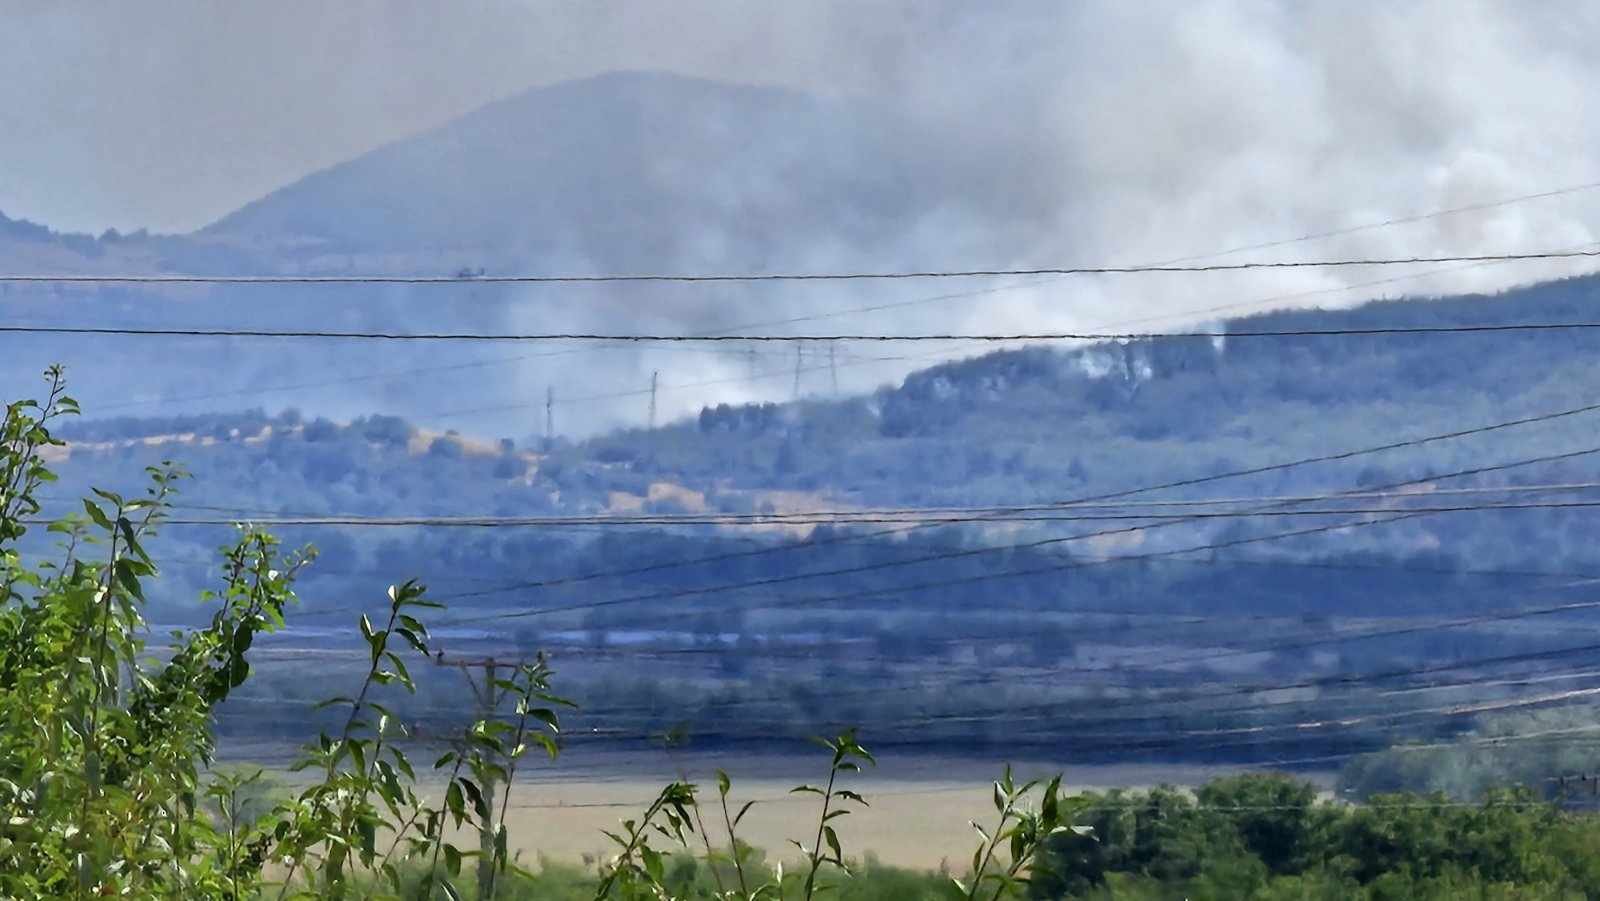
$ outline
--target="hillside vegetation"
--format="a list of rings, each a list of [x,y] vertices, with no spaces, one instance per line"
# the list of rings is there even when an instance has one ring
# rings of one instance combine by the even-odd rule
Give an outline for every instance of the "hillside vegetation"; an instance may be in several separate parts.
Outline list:
[[[307,573],[301,588],[316,625],[337,610],[362,609],[387,572],[417,572],[472,615],[451,619],[456,644],[508,655],[543,649],[633,661],[627,672],[583,662],[568,676],[587,688],[589,724],[633,737],[680,726],[708,741],[792,737],[892,714],[879,728],[883,740],[1002,742],[1064,742],[1091,756],[1139,743],[1146,754],[1251,759],[1375,750],[1400,735],[1431,741],[1492,727],[1465,716],[1308,733],[1289,724],[1378,705],[1384,685],[1332,686],[1282,700],[1267,720],[1283,728],[1258,741],[1170,742],[1165,730],[1259,727],[1260,713],[1201,705],[1133,722],[1096,713],[1107,697],[1126,705],[1199,680],[1300,682],[1439,661],[1567,652],[1572,628],[1588,628],[1591,612],[1498,621],[1506,611],[1591,599],[1584,579],[1600,570],[1583,507],[1447,512],[1329,531],[1293,516],[1160,521],[974,523],[908,530],[880,525],[763,528],[680,526],[459,528],[283,526],[287,539],[321,545],[335,562]],[[931,368],[867,396],[709,409],[688,420],[574,442],[447,434],[376,414],[339,422],[288,411],[86,420],[62,429],[60,503],[100,481],[129,482],[160,460],[181,459],[199,478],[180,504],[185,520],[322,516],[582,516],[611,513],[663,515],[1060,501],[1234,472],[1553,414],[1548,420],[1165,491],[1159,498],[1288,496],[1401,486],[1408,493],[1595,481],[1594,411],[1597,384],[1591,361],[1599,336],[1586,330],[1547,330],[1482,334],[1384,335],[1339,338],[1171,338],[1079,348],[1009,350]],[[1582,321],[1600,281],[1574,278],[1497,296],[1374,303],[1351,311],[1279,313],[1222,322],[1218,332],[1428,327],[1477,323]],[[228,527],[173,524],[163,551],[168,575],[150,597],[161,622],[196,622],[195,594],[215,572],[210,555]],[[297,720],[252,717],[230,727],[279,735]],[[825,712],[814,703],[824,684],[854,685]],[[1481,626],[1436,629],[1441,617],[1489,615]],[[1491,699],[1539,698],[1535,687],[1500,686]],[[1162,661],[1188,655],[1215,661],[1175,669]],[[282,689],[294,703],[311,703],[286,674]],[[1575,494],[1536,494],[1510,500],[1567,501]],[[1010,716],[1046,704],[1052,717]]]

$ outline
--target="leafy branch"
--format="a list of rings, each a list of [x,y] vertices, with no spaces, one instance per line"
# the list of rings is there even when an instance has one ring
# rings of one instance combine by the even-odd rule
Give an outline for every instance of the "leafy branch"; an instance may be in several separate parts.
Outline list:
[[[850,809],[834,803],[852,802],[867,807],[866,799],[854,791],[835,787],[840,774],[861,772],[862,764],[875,764],[875,757],[856,741],[855,730],[851,729],[832,739],[818,739],[819,743],[831,751],[832,757],[826,786],[822,788],[811,785],[796,786],[791,792],[815,794],[823,798],[815,839],[809,848],[797,841],[790,840],[807,858],[807,870],[802,897],[809,901],[816,891],[818,874],[824,864],[830,864],[849,874],[849,869],[844,860],[841,843],[831,821],[850,814]]]
[[[974,853],[970,886],[956,878],[955,885],[969,901],[977,901],[986,885],[995,888],[989,901],[997,901],[1006,893],[1027,887],[1029,881],[1026,874],[1049,837],[1069,831],[1079,835],[1092,835],[1092,829],[1070,825],[1070,814],[1075,808],[1074,804],[1065,803],[1061,795],[1061,775],[1057,775],[1044,785],[1037,811],[1026,806],[1027,798],[1041,783],[1035,780],[1018,785],[1014,780],[1011,767],[1007,764],[1001,779],[992,784],[992,797],[999,819],[991,832],[972,820],[971,824],[982,840]],[[1007,848],[1011,863],[1001,871],[989,872],[997,852],[1003,845]]]

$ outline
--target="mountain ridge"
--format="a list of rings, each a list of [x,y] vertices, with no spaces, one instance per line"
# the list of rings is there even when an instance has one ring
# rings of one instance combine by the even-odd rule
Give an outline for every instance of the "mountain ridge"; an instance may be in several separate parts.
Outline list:
[[[579,271],[684,267],[688,259],[703,265],[763,267],[780,256],[782,246],[819,244],[843,254],[862,242],[881,245],[884,232],[904,229],[931,211],[910,183],[938,175],[912,155],[892,116],[777,88],[722,83],[682,76],[621,72],[531,89],[302,178],[254,201],[196,232],[198,238],[249,245],[264,241],[306,264],[336,265],[338,254],[428,254],[454,263],[474,258],[487,265],[559,265]]]

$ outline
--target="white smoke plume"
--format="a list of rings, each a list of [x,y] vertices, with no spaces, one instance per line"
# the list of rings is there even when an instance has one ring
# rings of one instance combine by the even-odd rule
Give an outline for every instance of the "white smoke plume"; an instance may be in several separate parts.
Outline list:
[[[192,230],[295,178],[526,89],[618,70],[658,70],[734,83],[779,86],[831,101],[896,112],[919,128],[918,153],[960,182],[932,181],[941,195],[915,226],[863,259],[828,243],[784,248],[764,268],[1155,263],[1600,181],[1600,120],[1592,109],[1600,72],[1600,8],[1583,2],[1147,2],[819,2],[762,5],[736,2],[449,3],[217,4],[196,1],[154,5],[10,4],[0,40],[0,210],[68,229]],[[924,297],[996,287],[1005,282],[847,285],[822,290],[659,292],[647,306],[623,293],[596,293],[583,302],[544,303],[502,325],[621,331],[699,331],[883,305],[889,309],[773,326],[769,331],[961,332],[1180,326],[1275,306],[1342,306],[1370,297],[1489,290],[1582,270],[1577,264],[1507,265],[1402,270],[1340,269],[1222,275],[1035,279],[983,296],[906,303]],[[765,348],[768,354],[588,351],[577,368],[564,358],[485,372],[485,403],[531,397],[530,408],[467,422],[486,428],[537,430],[544,384],[559,383],[566,397],[639,391],[662,369],[662,419],[720,400],[784,399],[793,391],[792,348]],[[1440,255],[1566,249],[1600,242],[1600,190],[1585,191],[1241,254],[1227,258]],[[865,389],[929,361],[862,362],[860,356],[920,356],[940,348],[842,346],[837,377],[846,390]],[[573,405],[562,424],[579,432],[644,419],[645,397]],[[347,412],[404,401],[404,385],[329,393],[320,402]],[[805,350],[802,391],[831,391],[826,347]],[[720,235],[700,234],[682,268],[719,259]]]

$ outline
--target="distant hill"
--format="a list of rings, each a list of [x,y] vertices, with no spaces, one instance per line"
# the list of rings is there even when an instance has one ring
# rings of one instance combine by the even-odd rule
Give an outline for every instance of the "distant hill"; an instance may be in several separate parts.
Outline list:
[[[347,425],[264,414],[86,421],[69,429],[86,451],[67,471],[75,478],[135,477],[138,468],[165,456],[188,460],[201,475],[197,499],[316,513],[443,514],[800,509],[804,508],[1044,503],[1244,469],[1584,406],[1600,399],[1600,335],[1588,330],[1286,338],[1225,337],[1226,331],[1315,330],[1583,320],[1600,298],[1600,278],[1552,282],[1498,296],[1373,303],[1353,310],[1274,313],[1224,323],[1219,338],[1172,338],[1059,350],[1043,347],[1005,351],[932,367],[869,395],[783,404],[719,406],[657,429],[631,429],[552,447],[422,433],[398,418],[364,418]],[[1202,486],[1164,496],[1267,495],[1323,492],[1393,483],[1597,447],[1594,413],[1457,439]],[[1589,514],[1577,511],[1442,517],[1389,528],[1381,541],[1409,553],[1444,546],[1507,566],[1557,560],[1576,567],[1600,562],[1577,527]],[[1600,479],[1600,452],[1542,466],[1514,467],[1435,487]],[[1227,520],[1098,543],[1099,548],[1168,547],[1244,528]],[[1352,533],[1338,547],[1368,548],[1366,537]],[[190,436],[151,446],[144,436]]]
[[[752,727],[730,702],[781,688],[770,708],[794,728],[814,730],[819,716],[883,723],[912,709],[1039,703],[1031,680],[1081,670],[1086,712],[1109,684],[1142,691],[1229,677],[1277,684],[1446,659],[1559,651],[1595,625],[1587,605],[1600,564],[1590,507],[1464,511],[1390,520],[1380,512],[1341,517],[1129,518],[1128,510],[1063,509],[1065,519],[952,525],[911,531],[874,523],[815,530],[542,523],[492,528],[280,525],[286,544],[315,543],[325,553],[299,585],[310,627],[379,603],[387,583],[419,576],[463,618],[445,642],[497,642],[495,654],[556,647],[567,661],[594,660],[593,709],[650,710],[652,730],[685,720],[737,734]],[[868,395],[712,408],[657,429],[622,430],[579,442],[503,441],[422,430],[398,417],[360,416],[341,423],[287,411],[85,420],[62,429],[70,442],[45,515],[71,512],[69,500],[93,485],[136,491],[144,467],[178,459],[194,471],[155,547],[164,573],[153,616],[163,623],[206,615],[193,599],[216,579],[215,547],[228,539],[229,521],[345,514],[394,517],[736,512],[1070,501],[1537,417],[1600,403],[1600,336],[1587,329],[1476,334],[1181,338],[1003,351],[930,368]],[[1236,510],[1262,514],[1271,498],[1406,485],[1406,491],[1600,483],[1600,414],[1593,411],[1407,447],[1140,495],[1131,499],[1236,498]],[[1350,311],[1276,313],[1223,323],[1220,331],[1311,330],[1584,320],[1600,298],[1600,278],[1543,284],[1497,296],[1373,303]],[[1387,731],[1356,739],[1288,738],[1272,754],[1310,756],[1379,747],[1395,738]],[[646,641],[680,683],[612,657],[629,641]],[[942,738],[1014,743],[1014,735],[959,721]],[[1593,489],[1511,494],[1511,502],[1592,500]],[[1502,623],[1492,617],[1519,608],[1556,610],[1571,601],[1571,615]],[[848,682],[852,700],[821,705],[805,685]],[[1349,711],[1338,696],[1286,715],[1317,720]],[[1217,650],[1243,642],[1288,643],[1241,660]],[[993,697],[994,667],[1014,667],[1019,683]],[[1480,616],[1480,628],[1439,630],[1425,624]],[[1436,494],[1441,506],[1508,500]],[[35,530],[26,550],[46,554],[51,535]],[[1196,729],[1234,724],[1196,710]],[[1448,738],[1451,727],[1417,728],[1416,739]],[[1188,655],[1207,662],[1176,671],[1163,661]],[[1387,511],[1396,500],[1364,497],[1360,509]],[[904,733],[906,740],[934,741],[921,724]],[[290,687],[304,678],[286,667],[277,678]]]
[[[270,251],[312,269],[338,269],[375,256],[410,270],[437,271],[444,265],[485,266],[496,272],[518,265],[585,272],[749,268],[800,265],[810,256],[856,254],[892,246],[942,205],[970,202],[944,189],[955,182],[920,147],[912,126],[888,114],[775,88],[738,86],[662,74],[622,73],[535,89],[495,103],[426,133],[383,147],[273,192],[200,231],[198,238]]]
[[[191,235],[60,235],[24,222],[0,227],[0,269],[21,272],[260,274],[748,271],[977,264],[1012,258],[1045,233],[1027,204],[991,191],[983,162],[940,153],[917,125],[890,111],[773,88],[741,86],[653,73],[621,73],[530,90],[287,185]],[[0,315],[43,324],[287,328],[318,324],[348,329],[491,330],[530,326],[580,331],[705,330],[842,306],[843,289],[566,286],[558,293],[471,284],[451,287],[185,288],[12,286],[0,292]],[[474,383],[429,380],[395,387],[362,378],[367,372],[398,368],[394,349],[352,343],[329,356],[327,346],[190,341],[181,354],[155,354],[131,371],[119,355],[170,344],[37,336],[19,353],[0,357],[0,379],[22,383],[51,359],[71,363],[86,399],[106,402],[246,391],[306,368],[356,379],[295,398],[307,407],[344,416],[377,410],[412,415],[457,405]],[[633,386],[642,367],[627,353],[609,353],[571,392],[591,395]],[[492,371],[491,389],[571,379],[574,368],[530,363]],[[430,347],[429,363],[470,362],[474,347]],[[605,410],[574,410],[568,426],[587,432],[608,421]]]

